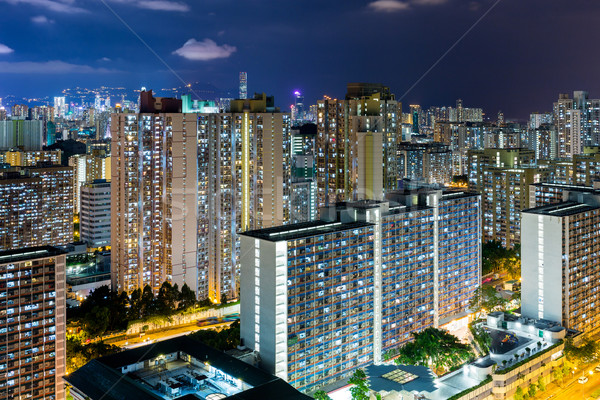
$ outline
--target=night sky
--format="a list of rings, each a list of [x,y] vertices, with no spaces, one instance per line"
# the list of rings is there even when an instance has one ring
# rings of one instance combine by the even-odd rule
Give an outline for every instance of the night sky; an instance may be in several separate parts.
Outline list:
[[[0,96],[54,96],[67,87],[124,86],[131,89],[143,86],[156,89],[183,85],[170,68],[186,82],[197,81],[225,90],[236,89],[239,71],[248,71],[248,92],[263,91],[275,95],[276,104],[288,109],[294,89],[299,89],[306,95],[306,103],[312,103],[323,96],[343,97],[347,81],[381,82],[388,85],[399,99],[497,0],[380,0],[376,1],[330,0],[0,0]],[[482,106],[489,117],[501,109],[507,117],[524,118],[532,111],[549,111],[559,92],[588,89],[591,97],[600,98],[600,0],[500,0],[487,16],[402,100],[404,104],[452,105],[461,97],[465,106]],[[168,66],[164,65],[124,24],[129,25]]]

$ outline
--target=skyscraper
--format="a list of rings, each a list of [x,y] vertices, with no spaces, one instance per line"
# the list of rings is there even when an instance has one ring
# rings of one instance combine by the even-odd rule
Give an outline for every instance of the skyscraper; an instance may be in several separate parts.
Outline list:
[[[6,251],[0,251],[0,284],[3,300],[0,306],[0,337],[2,341],[0,352],[0,366],[3,372],[0,378],[0,399],[23,399],[27,398],[46,399],[64,399],[65,395],[63,377],[65,373],[66,361],[65,329],[66,325],[66,288],[65,277],[66,259],[63,251],[53,247],[45,246]]]
[[[263,94],[251,99],[231,101],[229,113],[181,113],[181,100],[152,97],[151,92],[141,92],[140,114],[126,113],[112,115],[112,261],[115,286],[128,291],[149,284],[156,292],[164,280],[190,286],[200,299],[209,298],[216,302],[238,297],[239,255],[238,232],[281,224],[289,221],[290,160],[290,115],[275,108],[273,98]]]
[[[526,210],[522,212],[522,244],[521,248],[522,282],[522,314],[527,317],[555,321],[570,329],[591,334],[597,333],[600,329],[600,314],[597,305],[599,300],[600,262],[598,255],[600,251],[600,195],[597,191],[574,188],[564,196],[566,201]]]
[[[11,169],[0,172],[0,250],[10,250],[28,247],[51,245],[65,245],[73,241],[73,211],[72,168],[53,165],[42,165],[44,166]]]
[[[480,281],[480,204],[478,195],[459,192],[421,191],[390,193],[390,200],[344,203],[322,209],[321,220],[242,233],[241,272],[241,335],[246,345],[259,352],[265,368],[303,391],[311,391],[351,375],[355,369],[374,363],[380,363],[385,352],[398,347],[410,340],[410,334],[433,326],[438,327],[466,317],[465,310]]]
[[[113,288],[130,292],[148,284],[156,293],[165,280],[182,286],[186,282],[190,288],[195,289],[198,281],[197,262],[197,199],[198,195],[197,178],[197,131],[195,114],[181,114],[181,100],[162,98],[154,98],[151,92],[142,91],[140,97],[140,114],[124,113],[113,114],[111,119],[112,155],[111,177],[112,195],[111,237],[113,244],[111,254]]]
[[[248,98],[247,89],[247,72],[240,72],[239,75],[239,99],[246,99]]]
[[[305,118],[304,97],[298,89],[294,93],[294,103],[295,117],[293,118],[294,122],[300,122],[304,120]]]
[[[199,273],[198,294],[200,298],[208,297],[214,301],[219,301],[223,298],[237,298],[239,294],[239,233],[251,229],[260,229],[287,223],[290,218],[290,196],[291,174],[290,149],[290,115],[275,108],[273,98],[263,94],[251,99],[230,101],[231,113],[198,114],[198,254],[198,269]]]
[[[388,88],[379,84],[351,83],[348,87],[348,93],[345,100],[326,98],[318,102],[317,126],[318,130],[315,147],[318,207],[346,200],[362,198],[366,195],[381,198],[384,192],[396,189],[398,178],[397,148],[402,139],[401,104],[395,100]],[[367,171],[358,167],[361,153],[370,154],[367,159],[363,158],[362,161],[373,166],[374,157],[381,157],[381,168],[369,169],[371,177],[362,176]],[[359,187],[361,181],[373,187]],[[375,187],[383,187],[383,193],[376,192]],[[359,146],[364,147],[359,152]]]

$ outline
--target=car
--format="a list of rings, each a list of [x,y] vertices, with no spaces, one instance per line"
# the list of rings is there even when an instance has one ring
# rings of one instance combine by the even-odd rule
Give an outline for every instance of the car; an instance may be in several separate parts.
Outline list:
[[[595,372],[600,373],[600,364],[598,367],[597,365],[594,369]]]
[[[578,381],[581,384],[586,384],[584,383],[588,382],[588,378],[584,376],[583,376],[579,378]]]

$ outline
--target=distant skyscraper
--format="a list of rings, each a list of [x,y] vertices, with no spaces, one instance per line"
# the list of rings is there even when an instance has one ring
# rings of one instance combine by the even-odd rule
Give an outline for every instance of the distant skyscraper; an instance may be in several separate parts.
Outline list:
[[[293,119],[293,122],[300,122],[305,119],[304,97],[301,93],[301,92],[297,90],[297,91],[294,92],[294,99],[295,103],[294,105],[295,111],[295,115]]]
[[[0,285],[3,289],[4,299],[0,305],[0,323],[2,327],[2,358],[0,362],[3,372],[0,378],[0,399],[65,399],[65,385],[63,379],[65,374],[66,360],[65,328],[66,324],[66,286],[65,279],[66,259],[63,251],[53,247],[32,247],[9,251],[0,251]]]
[[[54,109],[55,117],[64,117],[66,113],[67,106],[66,104],[65,97],[54,97]]]
[[[240,72],[239,75],[239,98],[242,99],[246,99],[248,98],[247,91],[247,72]]]

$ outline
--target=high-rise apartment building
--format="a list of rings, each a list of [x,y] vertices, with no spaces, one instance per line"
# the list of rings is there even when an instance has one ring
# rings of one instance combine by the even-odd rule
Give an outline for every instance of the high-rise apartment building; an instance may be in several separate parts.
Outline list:
[[[111,222],[111,183],[104,180],[100,179],[85,183],[81,187],[80,229],[80,240],[86,242],[89,248],[97,248],[110,246]]]
[[[553,119],[553,114],[551,113],[542,113],[537,112],[530,114],[529,127],[529,129],[535,129],[539,128],[542,124],[552,125]]]
[[[111,119],[112,155],[111,178],[112,205],[111,228],[112,247],[111,258],[113,287],[129,292],[149,284],[156,292],[165,280],[182,286],[186,282],[190,288],[196,288],[198,280],[197,257],[197,203],[198,199],[197,138],[196,114],[181,114],[181,100],[152,97],[152,93],[143,91],[140,96],[140,114],[127,113],[113,114]]]
[[[68,167],[48,165],[32,168],[3,170],[0,174],[0,250],[10,250],[28,247],[51,245],[65,245],[73,241],[72,190],[72,169]]]
[[[290,223],[307,222],[316,219],[317,209],[316,201],[317,185],[315,178],[315,158],[314,156],[315,140],[317,133],[317,126],[314,124],[306,124],[291,129],[291,174],[292,178],[290,194]]]
[[[181,286],[184,282],[196,291],[199,298],[209,298],[214,301],[237,298],[239,290],[239,243],[238,232],[272,226],[289,221],[290,181],[290,114],[278,112],[271,97],[259,95],[253,99],[231,101],[229,113],[181,113],[181,101],[175,99],[153,98],[150,92],[142,92],[140,114],[114,114],[112,129],[112,261],[115,286],[129,291],[147,284],[158,290],[163,281],[169,280]]]
[[[44,122],[41,120],[12,119],[8,120],[0,121],[0,150],[18,149],[28,151],[42,151],[44,131]]]
[[[447,145],[439,143],[410,143],[404,142],[399,144],[398,149],[398,162],[399,178],[404,179],[408,179],[429,184],[445,185],[452,181],[452,153]]]
[[[597,191],[589,190],[585,191],[573,190],[567,194],[566,201],[526,210],[522,212],[522,244],[521,248],[522,282],[522,314],[527,317],[555,321],[570,329],[591,334],[597,333],[600,328],[600,310],[597,306],[600,290],[600,256],[600,195]]]
[[[303,391],[311,391],[351,375],[356,368],[381,362],[384,352],[398,347],[410,340],[410,333],[434,326],[443,326],[466,315],[466,308],[480,281],[480,199],[477,194],[426,190],[414,192],[395,192],[388,195],[391,200],[344,203],[322,209],[321,220],[242,233],[241,276],[241,334],[245,345],[259,352],[264,366],[270,371]]]
[[[396,189],[398,179],[397,156],[397,148],[402,139],[402,112],[401,103],[397,102],[387,87],[378,84],[350,83],[345,100],[325,98],[317,103],[317,123],[318,131],[315,146],[317,191],[317,203],[319,207],[345,200],[363,198],[382,198],[377,188],[381,186],[384,193]],[[381,157],[381,168],[373,169],[374,157]],[[367,171],[359,167],[359,161],[369,166]],[[359,180],[373,187],[361,187]],[[363,175],[369,173],[369,177]]]
[[[504,247],[511,247],[520,242],[520,211],[530,207],[529,200],[529,185],[535,183],[544,181],[548,170],[535,166],[535,152],[527,149],[485,149],[468,151],[469,165],[469,189],[482,194],[483,240],[487,241],[496,240],[501,242]]]
[[[93,181],[97,179],[111,180],[111,165],[112,163],[110,153],[101,148],[95,148],[90,150],[87,154],[79,154],[69,157],[69,166],[73,167],[74,173],[74,180],[73,184],[74,194],[74,212],[78,213],[80,209],[80,197],[81,187],[84,183]]]
[[[66,286],[65,277],[66,259],[63,251],[53,247],[45,246],[6,251],[0,251],[0,291],[2,299],[0,306],[0,368],[3,372],[0,376],[0,399],[65,399],[63,376],[65,375],[66,359],[65,329],[66,325]]]
[[[558,154],[557,145],[557,131],[555,126],[550,124],[542,124],[534,128],[529,129],[531,139],[528,148],[534,150],[536,155],[536,159],[556,159]]]
[[[286,223],[290,220],[290,184],[291,180],[290,145],[290,115],[275,108],[273,98],[261,94],[252,99],[230,101],[230,113],[210,114],[198,114],[198,236],[198,269],[201,273],[197,294],[219,302],[225,296],[229,299],[239,297],[239,232],[270,227]]]
[[[13,166],[34,166],[40,163],[60,164],[61,162],[62,153],[60,150],[52,151],[30,151],[10,150],[5,153],[5,162]]]
[[[575,155],[580,153],[584,142],[583,138],[582,125],[583,111],[577,108],[573,99],[569,98],[569,94],[560,94],[557,102],[555,102],[553,108],[554,112],[553,119],[557,129],[557,137],[558,141],[557,150],[557,154],[559,158],[573,157]]]
[[[55,117],[65,117],[67,112],[67,109],[68,105],[66,104],[65,97],[54,97],[54,109]]]

